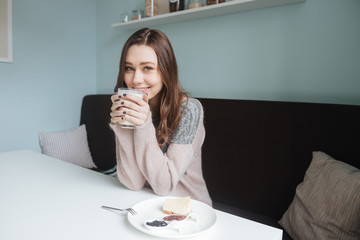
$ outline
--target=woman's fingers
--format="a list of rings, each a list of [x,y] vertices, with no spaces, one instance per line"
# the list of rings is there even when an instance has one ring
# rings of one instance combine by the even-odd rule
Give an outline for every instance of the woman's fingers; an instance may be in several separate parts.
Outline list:
[[[112,111],[110,114],[112,123],[117,123],[124,120],[127,120],[135,124],[136,125],[143,125],[146,121],[147,120],[146,116],[147,115],[142,112],[138,112],[128,108],[122,107],[118,109],[120,110]]]
[[[122,98],[126,100],[132,102],[140,106],[144,106],[148,104],[147,97],[145,95],[147,94],[144,94],[142,98],[141,98],[137,96],[132,95],[128,95],[125,97]]]
[[[111,101],[114,102],[118,101],[123,97],[121,95],[115,94],[117,95],[112,95],[111,97]]]
[[[122,97],[121,95],[115,94],[116,95],[112,95],[111,98],[112,103],[110,117],[111,115],[111,123],[119,123],[122,119],[121,112],[119,111],[121,107],[121,103],[120,101]]]
[[[119,110],[115,110],[110,113],[111,119],[111,123],[117,123],[121,121],[123,117],[122,116],[121,112]]]
[[[147,104],[149,99],[148,98],[148,93],[144,93],[143,98],[143,99]]]
[[[110,114],[112,123],[117,123],[123,120],[127,120],[133,123],[138,126],[142,125],[146,122],[150,115],[150,108],[147,102],[148,100],[147,96],[140,98],[136,96],[131,95],[127,95],[126,97],[119,95],[112,95],[111,99],[113,103],[111,108],[111,112]]]

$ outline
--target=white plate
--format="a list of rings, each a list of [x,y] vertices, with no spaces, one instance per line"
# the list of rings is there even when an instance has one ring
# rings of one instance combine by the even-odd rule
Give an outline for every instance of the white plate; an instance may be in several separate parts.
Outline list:
[[[216,216],[215,212],[212,207],[204,203],[191,199],[191,206],[192,212],[198,216],[198,222],[191,221],[185,222],[187,223],[182,223],[182,227],[180,233],[173,229],[160,229],[157,231],[153,231],[148,229],[144,226],[144,222],[149,219],[156,219],[160,220],[167,215],[162,212],[162,209],[165,199],[171,198],[173,197],[159,197],[143,201],[137,204],[132,207],[138,214],[134,216],[129,213],[127,214],[128,220],[135,228],[143,232],[153,236],[165,238],[181,238],[192,237],[199,234],[209,230],[216,222]]]

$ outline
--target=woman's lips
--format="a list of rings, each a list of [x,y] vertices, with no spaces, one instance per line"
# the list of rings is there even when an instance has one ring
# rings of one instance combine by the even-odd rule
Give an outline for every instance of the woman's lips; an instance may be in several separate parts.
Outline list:
[[[135,89],[139,90],[145,93],[149,90],[147,89],[150,89],[150,87],[136,87]]]

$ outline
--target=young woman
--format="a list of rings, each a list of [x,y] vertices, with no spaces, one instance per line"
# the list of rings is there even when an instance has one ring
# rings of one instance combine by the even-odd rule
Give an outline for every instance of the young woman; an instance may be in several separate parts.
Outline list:
[[[203,110],[199,101],[193,98],[188,97],[180,85],[178,77],[177,62],[170,42],[164,33],[158,30],[153,30],[145,28],[134,33],[125,44],[121,55],[119,72],[115,92],[120,87],[127,87],[133,89],[139,89],[145,93],[143,98],[130,95],[120,95],[116,94],[112,96],[111,121],[110,127],[114,130],[116,138],[117,174],[120,181],[128,188],[132,190],[139,190],[146,186],[151,187],[156,194],[161,195],[188,196],[211,205],[212,203],[202,174],[201,159],[201,149],[205,135],[205,131],[203,123]],[[118,122],[125,119],[136,124],[136,129],[127,129],[121,128]]]

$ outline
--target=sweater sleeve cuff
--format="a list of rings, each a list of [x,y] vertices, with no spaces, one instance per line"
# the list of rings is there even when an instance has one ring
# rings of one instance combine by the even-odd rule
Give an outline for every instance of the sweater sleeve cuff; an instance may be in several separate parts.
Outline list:
[[[142,129],[147,128],[150,124],[151,126],[152,120],[152,116],[150,113],[150,116],[148,120],[142,125],[140,126],[136,126],[136,129]],[[114,132],[117,132],[122,129],[120,124],[113,123],[109,123],[110,128],[113,129]]]

